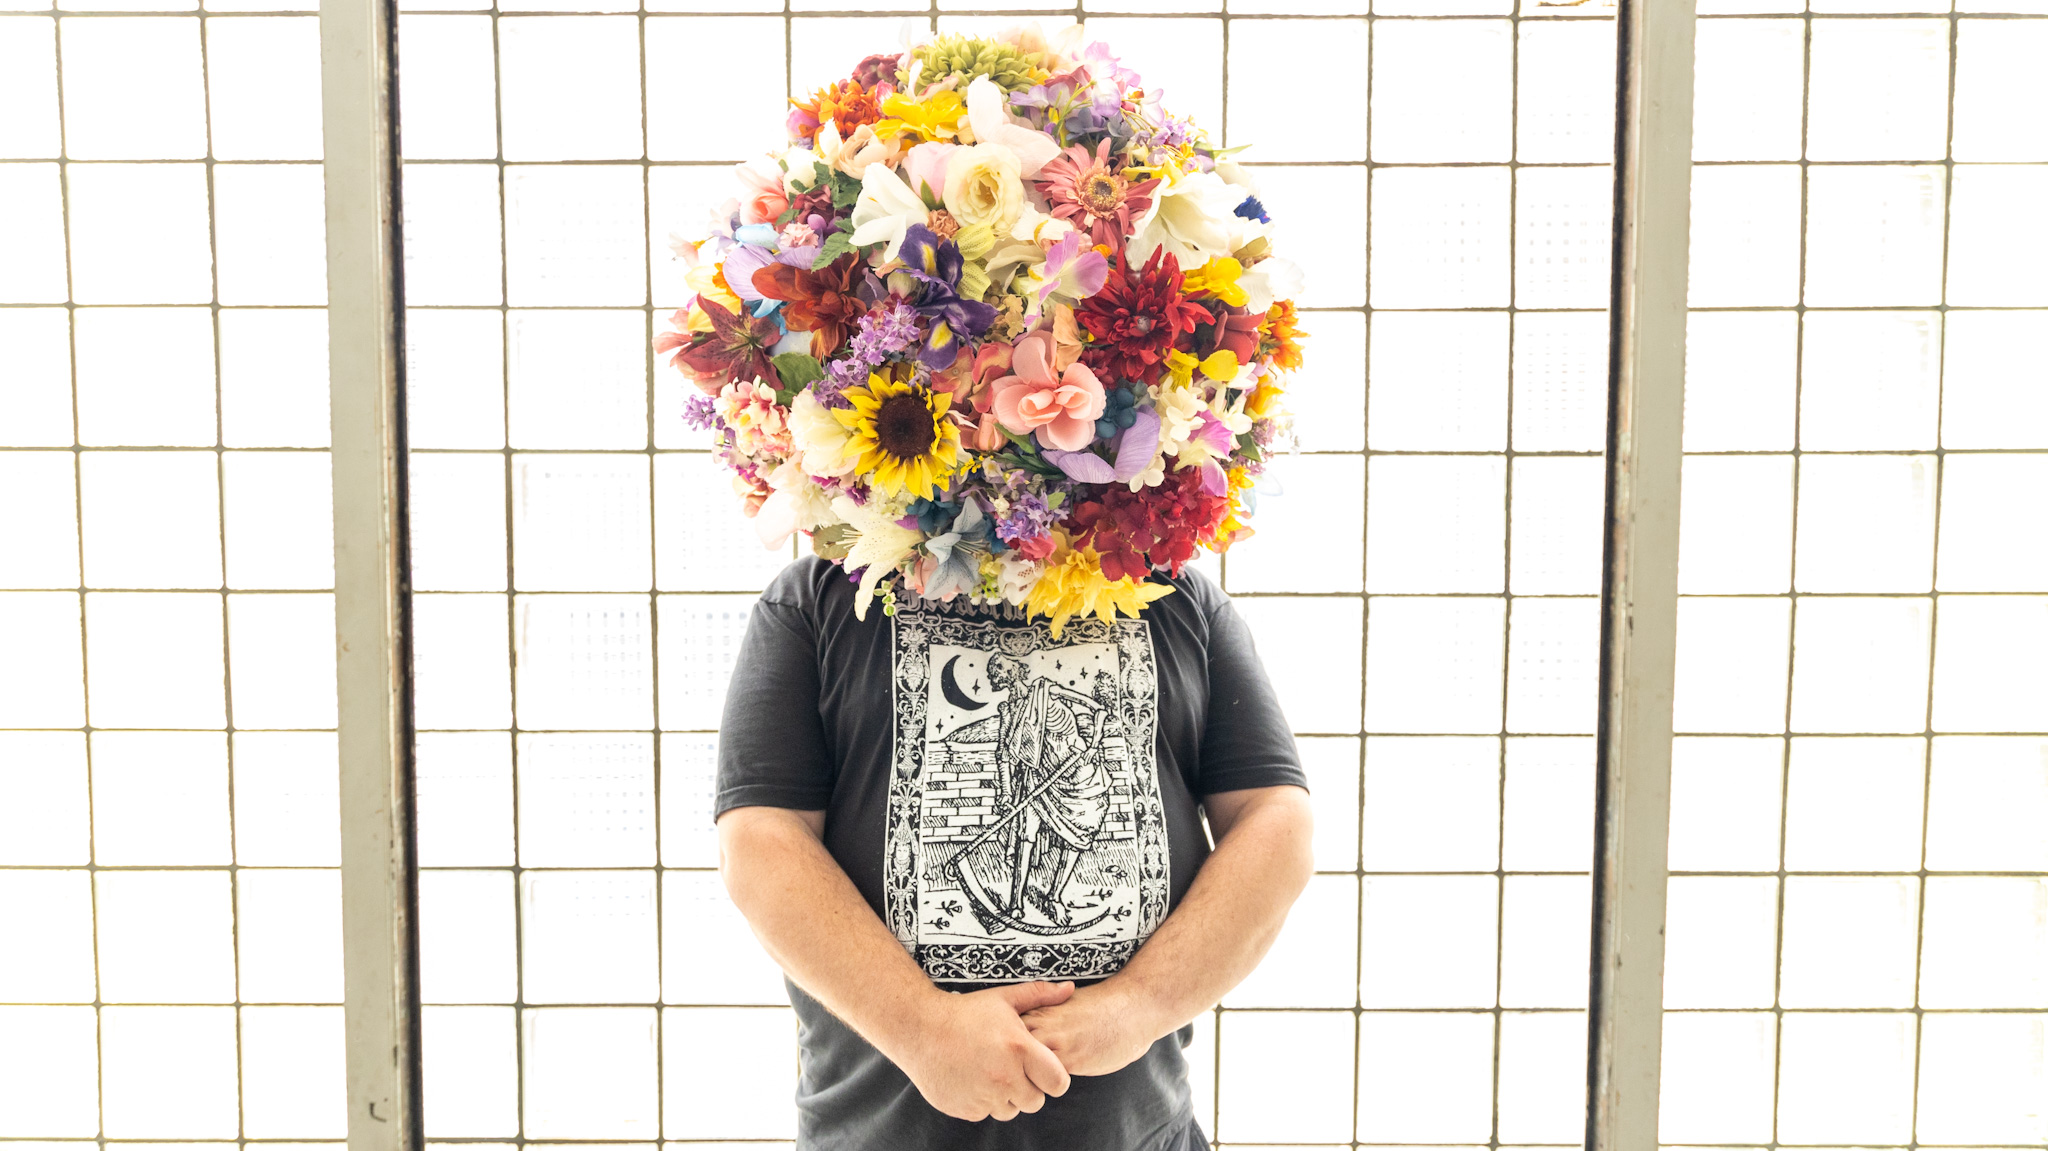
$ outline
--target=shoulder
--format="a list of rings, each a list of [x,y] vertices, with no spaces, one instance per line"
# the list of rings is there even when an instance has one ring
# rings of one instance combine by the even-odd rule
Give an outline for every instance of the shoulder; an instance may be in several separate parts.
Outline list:
[[[1171,603],[1178,612],[1185,613],[1204,624],[1230,602],[1230,597],[1206,574],[1192,566],[1186,566],[1178,576],[1155,572],[1150,581],[1173,587],[1176,593],[1155,602],[1146,609],[1152,611]]]
[[[839,566],[814,555],[806,555],[785,566],[762,592],[761,601],[765,605],[797,611],[814,617],[821,607],[841,592],[839,585],[846,585],[845,573]]]

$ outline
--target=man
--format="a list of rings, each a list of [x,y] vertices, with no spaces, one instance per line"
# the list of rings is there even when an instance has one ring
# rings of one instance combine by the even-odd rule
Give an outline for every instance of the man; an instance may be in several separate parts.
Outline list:
[[[799,1147],[808,1151],[1031,1149],[1090,1151],[1191,1151],[1208,1146],[1193,1113],[1183,1054],[1191,1023],[1248,974],[1267,950],[1312,871],[1308,798],[1292,738],[1243,622],[1213,583],[1189,572],[1136,620],[1070,622],[1061,636],[1008,610],[906,600],[894,617],[854,618],[852,586],[837,567],[809,558],[783,571],[758,604],[735,668],[721,731],[717,801],[723,874],[733,899],[787,977],[800,1024]]]

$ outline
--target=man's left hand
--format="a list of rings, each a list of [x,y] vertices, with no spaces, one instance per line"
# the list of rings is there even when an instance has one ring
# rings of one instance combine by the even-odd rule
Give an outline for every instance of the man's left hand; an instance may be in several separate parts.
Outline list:
[[[1052,1051],[1072,1076],[1103,1076],[1121,1069],[1145,1054],[1159,1036],[1137,997],[1124,992],[1114,979],[1075,991],[1067,1002],[1027,1012],[1021,1017],[1034,1037]]]

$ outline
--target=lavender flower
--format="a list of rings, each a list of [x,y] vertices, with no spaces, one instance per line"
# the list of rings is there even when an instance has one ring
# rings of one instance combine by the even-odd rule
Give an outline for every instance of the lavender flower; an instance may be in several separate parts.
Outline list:
[[[719,418],[716,413],[715,402],[712,397],[699,391],[686,396],[683,401],[682,418],[687,427],[697,430],[710,430],[719,425]]]
[[[811,390],[816,399],[826,408],[842,408],[851,406],[840,397],[845,389],[865,382],[871,370],[916,348],[920,342],[917,310],[899,298],[892,297],[870,310],[857,321],[855,333],[849,341],[850,357],[825,364],[826,376],[812,385]]]
[[[871,366],[878,365],[892,355],[899,355],[915,347],[918,341],[917,322],[919,317],[916,309],[901,299],[891,298],[862,316],[850,344],[854,359],[862,361]]]
[[[994,519],[996,536],[1006,544],[1043,537],[1063,519],[1072,485],[1068,480],[1036,476],[1021,469],[1004,473],[1000,484],[990,483],[985,494],[998,512]]]

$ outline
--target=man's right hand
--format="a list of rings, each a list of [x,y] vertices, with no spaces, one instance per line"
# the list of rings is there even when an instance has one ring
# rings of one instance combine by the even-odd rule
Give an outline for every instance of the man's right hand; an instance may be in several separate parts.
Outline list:
[[[904,1055],[896,1060],[929,1103],[944,1114],[970,1122],[992,1117],[1003,1122],[1042,1109],[1046,1096],[1063,1096],[1069,1085],[1069,1076],[1057,1057],[1032,1035],[1020,1017],[1025,1012],[1064,1003],[1074,992],[1073,983],[1030,982],[965,994],[939,992],[906,1042]]]

